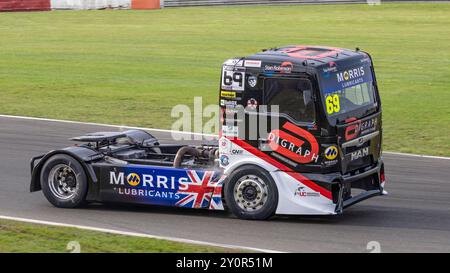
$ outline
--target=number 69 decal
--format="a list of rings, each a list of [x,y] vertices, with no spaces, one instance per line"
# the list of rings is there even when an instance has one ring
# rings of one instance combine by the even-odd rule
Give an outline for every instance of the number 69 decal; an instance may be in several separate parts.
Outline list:
[[[229,71],[224,69],[222,73],[222,88],[228,90],[244,91],[244,86],[245,72],[233,71]]]
[[[330,95],[326,97],[326,105],[327,113],[330,114],[336,113],[340,111],[340,102],[339,97],[336,93],[335,95]]]

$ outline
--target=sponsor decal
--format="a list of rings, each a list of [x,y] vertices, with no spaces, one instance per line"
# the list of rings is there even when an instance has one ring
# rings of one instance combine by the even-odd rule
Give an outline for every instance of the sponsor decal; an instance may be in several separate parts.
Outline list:
[[[324,163],[324,165],[328,166],[332,166],[337,164],[338,162],[337,158],[336,160],[326,161],[322,162]]]
[[[358,68],[355,68],[343,71],[336,74],[338,83],[339,82],[346,81],[355,79],[356,78],[363,77],[365,74],[364,67],[362,66]]]
[[[281,155],[300,164],[304,164],[312,162],[317,162],[319,157],[318,153],[320,148],[316,139],[312,134],[305,130],[296,126],[290,122],[286,122],[282,127],[289,132],[282,131],[278,129],[273,130],[268,136],[268,144],[271,149]]]
[[[367,82],[372,82],[372,76],[369,64],[365,63],[361,63],[356,67],[344,70],[335,69],[333,66],[328,65],[328,67],[323,68],[323,72],[321,75],[322,79],[321,84],[323,92],[326,94],[361,84]]]
[[[134,173],[130,173],[127,177],[127,183],[131,186],[135,186],[139,185],[140,181],[140,178],[138,174]]]
[[[221,137],[219,141],[220,147],[220,148],[225,149],[229,150],[226,148],[230,147],[231,143],[227,138],[223,137]]]
[[[228,154],[230,151],[232,147],[232,143],[225,137],[221,137],[219,141],[219,149],[221,154]]]
[[[254,67],[258,68],[261,67],[261,61],[259,60],[245,60],[244,62],[244,66],[247,67]]]
[[[141,187],[153,188],[164,189],[170,189],[172,190],[177,189],[181,189],[185,187],[185,183],[188,181],[186,177],[181,177],[177,178],[173,176],[160,175],[144,174],[131,173],[126,176],[128,184],[133,187],[137,187],[140,183],[142,181]],[[125,185],[124,181],[125,173],[123,172],[118,172],[110,171],[110,185],[117,185],[121,186]]]
[[[303,197],[320,197],[320,193],[319,192],[307,191],[308,190],[304,187],[301,186],[297,188],[294,194],[294,196]]]
[[[225,155],[221,155],[220,157],[220,161],[221,165],[225,166],[229,165],[229,157]]]
[[[373,118],[371,119],[370,119],[360,122],[359,128],[360,134],[364,134],[369,133],[376,130],[377,122],[378,119],[377,118]]]
[[[327,160],[332,160],[336,159],[336,158],[338,154],[338,148],[335,146],[330,146],[325,149],[324,155]]]
[[[257,85],[257,77],[252,75],[250,76],[249,76],[247,81],[249,86],[253,88],[254,87]]]
[[[349,160],[353,161],[358,159],[369,155],[369,147],[364,147],[366,148],[363,148],[359,150],[355,151],[351,153],[351,159]]]
[[[223,125],[222,128],[222,135],[228,137],[238,137],[238,126],[230,125]]]
[[[178,190],[185,188],[188,181],[187,177],[168,176],[164,174],[159,175],[149,174],[140,174],[133,172],[125,176],[125,172],[117,172],[110,171],[110,185],[116,186],[113,188],[117,194],[139,198],[149,198],[169,200],[176,200],[180,198]],[[130,187],[126,186],[124,177],[126,181]]]
[[[363,66],[360,67],[351,69],[343,71],[343,72],[336,73],[337,81],[338,83],[342,83],[342,88],[345,88],[360,84],[364,82],[364,79],[365,71]]]
[[[237,106],[237,101],[233,101],[222,99],[220,101],[220,106],[221,106],[233,109],[234,108]]]
[[[232,148],[232,144],[230,140],[225,137],[221,137],[219,140],[219,145],[220,153],[223,154],[235,155],[239,155],[243,154],[243,150],[238,148]]]
[[[234,115],[238,113],[239,111],[239,109],[231,108],[232,109],[228,108],[225,108],[224,112],[226,116],[227,115]]]
[[[356,123],[351,125],[347,126],[345,130],[345,138],[347,141],[356,138],[357,136],[366,134],[375,131],[376,129],[377,124],[378,120],[377,118],[374,118],[363,121],[354,119],[352,119],[347,120],[350,122],[356,121]]]
[[[338,65],[334,62],[332,61],[327,63],[327,67],[323,68],[323,74],[325,78],[330,78],[332,74],[338,71],[337,66]]]
[[[368,57],[367,57],[360,59],[360,62],[363,63],[370,63],[371,61],[372,60]]]
[[[221,91],[220,96],[224,98],[236,98],[236,92],[232,91]]]
[[[110,171],[109,176],[109,185],[111,185],[114,193],[123,198],[131,198],[137,202],[153,204],[179,206],[195,208],[210,206],[211,197],[216,189],[217,184],[215,172],[211,171],[177,170],[171,170],[157,167],[153,168],[129,167],[120,169],[122,171]],[[221,192],[221,185],[219,185],[220,190]]]
[[[264,69],[265,71],[269,71],[283,73],[291,73],[293,68],[293,64],[290,62],[284,62],[280,65],[265,65]]]
[[[225,60],[224,65],[229,66],[242,66],[243,63],[241,59],[230,59],[226,61]]]
[[[258,105],[258,103],[256,99],[252,98],[250,98],[247,102],[247,108],[250,110],[256,110],[256,109]]]
[[[243,154],[243,150],[241,149],[231,149],[230,154],[233,155],[239,155]]]

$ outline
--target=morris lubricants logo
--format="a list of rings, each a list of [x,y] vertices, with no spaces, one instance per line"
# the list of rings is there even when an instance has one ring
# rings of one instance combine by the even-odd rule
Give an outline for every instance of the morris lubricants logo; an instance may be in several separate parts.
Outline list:
[[[352,80],[357,78],[362,77],[365,75],[364,67],[362,65],[361,67],[347,70],[340,72],[336,74],[337,78],[337,80],[340,84],[340,82]]]
[[[140,178],[138,174],[134,173],[130,173],[127,177],[127,183],[132,186],[136,186],[140,184]]]
[[[325,158],[329,160],[333,160],[337,157],[338,153],[338,150],[336,146],[328,146],[330,147],[326,148],[325,153],[324,151]]]
[[[189,179],[186,177],[178,177],[163,175],[137,174],[133,172],[126,174],[123,172],[118,172],[110,171],[110,185],[113,185],[113,189],[118,195],[122,195],[135,197],[152,198],[167,200],[176,200],[180,199],[179,190],[184,190],[188,188]]]
[[[142,188],[154,188],[176,190],[182,190],[186,189],[189,181],[188,177],[181,177],[177,178],[172,176],[144,174],[140,175],[136,173],[129,173],[126,177],[126,181],[130,186],[137,187],[140,183]],[[118,173],[111,171],[110,174],[110,185],[125,185],[124,180],[125,175],[124,172],[118,172]]]

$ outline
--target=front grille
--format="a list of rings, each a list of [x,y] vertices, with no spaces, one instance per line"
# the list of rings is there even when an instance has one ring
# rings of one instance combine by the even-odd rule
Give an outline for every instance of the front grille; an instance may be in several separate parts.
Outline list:
[[[366,142],[360,146],[351,146],[344,149],[344,154],[348,154],[363,148],[370,146],[370,141],[368,141]]]

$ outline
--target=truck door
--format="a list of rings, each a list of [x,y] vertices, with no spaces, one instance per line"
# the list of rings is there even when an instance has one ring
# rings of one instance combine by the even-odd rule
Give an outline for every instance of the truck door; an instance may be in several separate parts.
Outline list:
[[[258,114],[278,118],[278,128],[269,123],[267,132],[259,132],[259,149],[265,152],[273,158],[287,166],[297,171],[306,171],[318,162],[319,156],[319,144],[316,137],[317,133],[316,118],[316,109],[313,97],[313,83],[307,78],[277,77],[273,77],[264,79],[263,96],[263,104],[267,106],[267,110],[261,107]],[[272,123],[269,117],[267,122]]]

